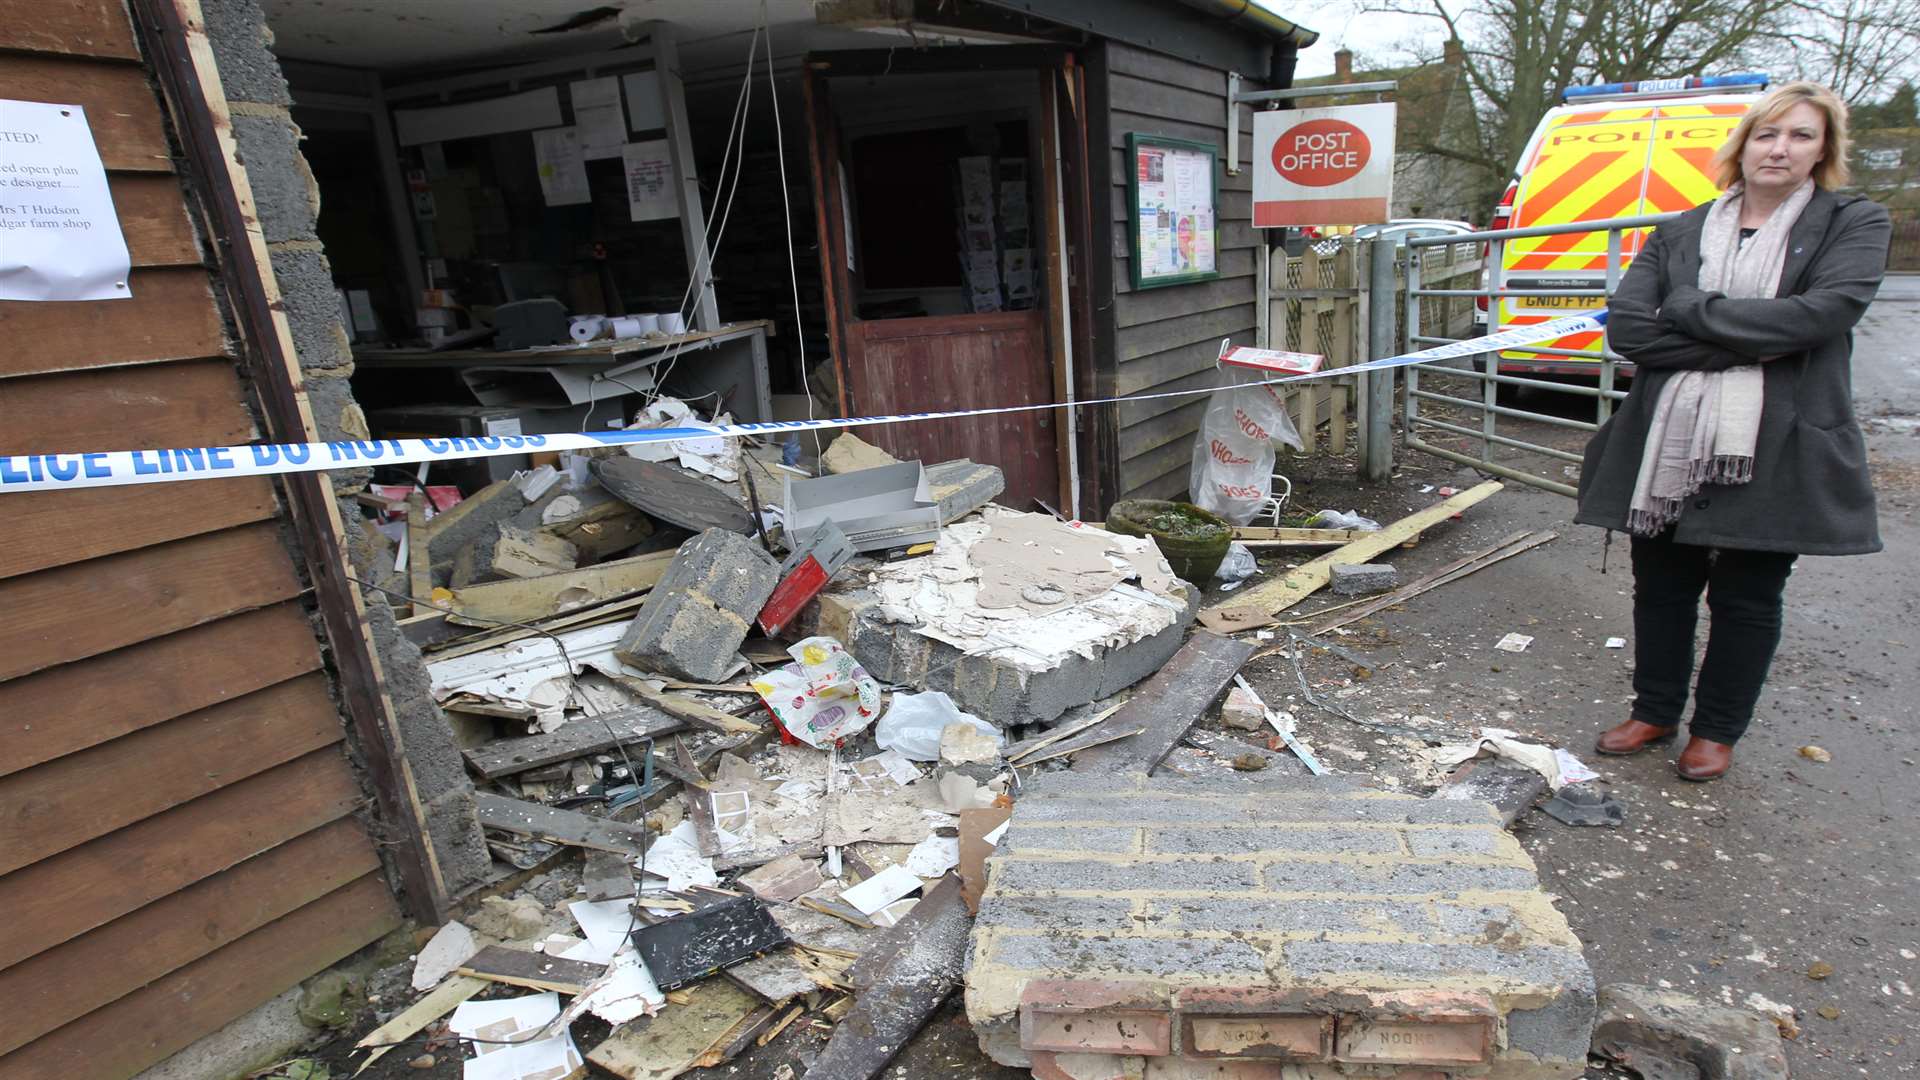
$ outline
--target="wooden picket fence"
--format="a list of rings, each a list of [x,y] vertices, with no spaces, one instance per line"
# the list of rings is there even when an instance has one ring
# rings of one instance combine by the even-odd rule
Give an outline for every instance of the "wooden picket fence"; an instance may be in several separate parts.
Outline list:
[[[1272,251],[1269,329],[1273,348],[1324,355],[1326,368],[1348,367],[1365,359],[1366,335],[1362,320],[1365,309],[1354,244],[1337,241],[1308,247],[1299,255],[1290,257],[1278,246]],[[1350,426],[1345,422],[1355,398],[1353,377],[1306,381],[1286,390],[1286,406],[1300,432],[1305,453],[1316,452],[1321,442],[1320,425],[1328,425],[1326,445],[1335,455],[1347,451]],[[1433,288],[1475,288],[1485,264],[1476,244],[1453,244],[1423,250],[1423,286]],[[1460,338],[1472,333],[1474,301],[1469,298],[1426,298],[1421,307],[1422,334]],[[1405,328],[1405,249],[1401,249],[1396,267],[1395,327]],[[1405,348],[1404,329],[1397,347]]]

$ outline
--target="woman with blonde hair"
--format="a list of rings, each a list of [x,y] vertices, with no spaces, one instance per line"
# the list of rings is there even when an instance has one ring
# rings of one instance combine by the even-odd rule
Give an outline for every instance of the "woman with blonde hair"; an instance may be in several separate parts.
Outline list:
[[[1703,782],[1724,774],[1753,713],[1781,633],[1784,586],[1797,556],[1863,554],[1881,550],[1863,436],[1853,416],[1850,385],[1851,332],[1877,291],[1887,263],[1891,219],[1883,206],[1836,190],[1848,180],[1847,108],[1828,88],[1796,81],[1767,93],[1749,110],[1713,160],[1723,195],[1655,229],[1609,302],[1608,343],[1637,366],[1630,394],[1586,448],[1575,521],[1629,533],[1634,577],[1635,696],[1628,720],[1599,736],[1601,754],[1631,754],[1675,737],[1690,694],[1698,602],[1704,590],[1710,615],[1707,649],[1694,686],[1690,738],[1676,765],[1681,778]]]

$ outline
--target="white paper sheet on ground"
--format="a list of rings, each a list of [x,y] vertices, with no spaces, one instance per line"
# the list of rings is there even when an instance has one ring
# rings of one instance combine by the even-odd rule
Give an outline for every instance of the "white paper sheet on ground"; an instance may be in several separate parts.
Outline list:
[[[1452,767],[1473,758],[1486,750],[1532,769],[1546,778],[1551,789],[1558,790],[1567,784],[1596,778],[1598,776],[1567,752],[1520,740],[1510,730],[1495,728],[1482,728],[1475,742],[1443,745],[1424,752],[1429,758],[1442,767]],[[1563,767],[1563,758],[1575,768]]]
[[[411,985],[414,990],[423,991],[434,987],[463,963],[479,951],[479,946],[469,929],[457,921],[451,921],[440,928],[417,955]]]
[[[959,864],[959,841],[957,837],[929,836],[914,847],[903,864],[915,875],[922,878],[938,878]]]
[[[869,917],[875,926],[890,927],[896,924],[919,903],[919,898],[908,898],[897,901],[874,913]]]
[[[819,797],[824,791],[824,784],[817,781],[794,779],[783,782],[773,793],[778,797],[795,801],[805,801]]]
[[[584,945],[561,954],[564,958],[605,965],[611,963],[616,953],[627,941],[635,922],[628,900],[622,899],[595,902],[577,901],[569,904],[568,909],[587,939]]]
[[[552,1037],[535,1041],[517,1041],[529,1038],[561,1013],[557,994],[551,991],[514,998],[462,1002],[448,1019],[452,1033],[484,1041],[472,1044],[476,1056],[464,1063],[463,1080],[561,1080],[585,1066],[569,1032],[563,1031]]]
[[[1010,824],[1010,818],[983,836],[983,841],[996,848],[998,843]]]
[[[665,880],[668,891],[679,892],[697,885],[717,886],[719,880],[710,858],[700,855],[695,828],[691,820],[682,820],[674,829],[654,842],[645,855],[644,862],[645,877]],[[635,859],[634,866],[639,869],[642,860]],[[657,888],[644,882],[642,888]]]
[[[667,1001],[650,972],[634,950],[629,946],[615,955],[605,975],[590,988],[586,995],[588,1010],[609,1023],[618,1025],[657,1011]]]
[[[538,946],[539,951],[552,956],[562,956],[569,950],[585,944],[583,939],[565,934],[549,934]]]
[[[924,883],[910,870],[896,863],[841,893],[841,897],[864,915],[870,915],[921,888]]]

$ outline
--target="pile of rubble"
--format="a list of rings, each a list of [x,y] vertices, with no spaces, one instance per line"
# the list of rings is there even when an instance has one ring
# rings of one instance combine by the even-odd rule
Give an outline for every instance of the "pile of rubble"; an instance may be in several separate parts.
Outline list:
[[[983,1053],[1048,1078],[1472,1076],[1541,1080],[1582,1074],[1596,995],[1578,944],[1503,827],[1572,761],[1495,734],[1444,755],[1449,764],[1491,750],[1430,801],[1332,779],[1284,710],[1270,707],[1240,673],[1252,658],[1340,649],[1311,636],[1553,539],[1521,533],[1403,586],[1353,571],[1499,489],[1488,483],[1375,530],[1241,529],[1250,544],[1332,550],[1202,610],[1201,585],[1176,578],[1152,540],[996,506],[1000,471],[964,460],[922,468],[842,435],[816,477],[713,440],[569,457],[428,511],[431,494],[378,490],[367,498],[411,552],[380,586],[415,605],[399,629],[423,652],[428,690],[457,732],[488,847],[509,869],[420,948],[411,979],[418,997],[359,1042],[375,1058],[403,1046],[465,1057],[466,1075],[511,1080],[570,1076],[583,1069],[660,1080],[730,1061],[799,1024],[828,1036],[806,1074],[824,1080],[870,1080],[962,986]],[[1283,612],[1325,586],[1358,597],[1294,621]],[[1195,727],[1217,711],[1244,739]],[[1327,708],[1300,673],[1304,702]]]

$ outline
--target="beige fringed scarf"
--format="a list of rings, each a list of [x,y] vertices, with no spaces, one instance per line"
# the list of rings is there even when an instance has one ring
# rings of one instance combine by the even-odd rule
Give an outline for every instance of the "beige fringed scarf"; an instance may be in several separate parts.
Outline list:
[[[1762,368],[1756,363],[1716,372],[1682,371],[1667,381],[1655,406],[1628,515],[1628,529],[1634,535],[1655,536],[1679,520],[1686,501],[1705,484],[1735,485],[1750,482],[1764,398]],[[1812,197],[1815,185],[1809,180],[1793,193],[1743,245],[1740,239],[1740,213],[1744,184],[1735,184],[1711,207],[1701,232],[1698,288],[1736,298],[1774,297],[1783,271],[1790,230]]]

